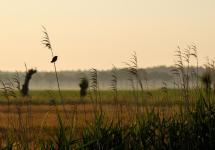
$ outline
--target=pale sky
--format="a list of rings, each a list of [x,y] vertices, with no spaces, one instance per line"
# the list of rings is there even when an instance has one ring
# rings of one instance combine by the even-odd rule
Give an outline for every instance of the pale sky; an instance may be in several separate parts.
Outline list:
[[[58,70],[71,70],[97,68],[98,69],[110,69],[113,64],[117,67],[121,67],[126,66],[122,63],[127,60],[132,51],[136,51],[138,56],[140,67],[147,67],[161,65],[172,65],[174,62],[174,52],[178,45],[185,48],[187,44],[196,44],[199,51],[200,63],[205,62],[205,57],[209,56],[212,60],[215,56],[215,0],[0,0],[0,70],[7,70],[12,71],[21,70],[25,70],[24,63],[31,67],[35,67],[39,70],[53,70],[52,64],[50,63],[51,55],[50,51],[41,44],[42,36],[42,31],[41,24],[46,27],[50,36],[54,52],[59,58],[57,64]]]

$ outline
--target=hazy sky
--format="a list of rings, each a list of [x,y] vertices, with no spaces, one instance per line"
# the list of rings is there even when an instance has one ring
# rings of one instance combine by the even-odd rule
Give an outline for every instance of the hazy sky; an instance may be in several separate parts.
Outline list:
[[[197,44],[199,51],[199,55],[202,63],[205,62],[205,57],[215,58],[215,0],[0,0],[0,70],[25,70],[24,61],[30,67],[36,67],[40,70],[52,70],[54,66],[50,65],[51,55],[50,51],[41,45],[42,31],[41,25],[45,26],[49,33],[55,54],[59,56],[59,60],[57,66],[59,70],[65,70],[88,69],[93,67],[99,69],[106,69],[111,68],[113,64],[118,67],[126,66],[122,62],[126,61],[133,51],[137,52],[140,67],[144,67],[162,65],[172,65],[174,61],[174,52],[179,44],[182,48],[189,44]]]

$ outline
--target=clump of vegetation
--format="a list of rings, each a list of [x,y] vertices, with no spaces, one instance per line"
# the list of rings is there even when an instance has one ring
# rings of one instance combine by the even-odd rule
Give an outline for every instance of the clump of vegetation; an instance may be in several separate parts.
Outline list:
[[[22,86],[21,93],[23,96],[28,96],[29,94],[29,83],[33,75],[34,74],[38,71],[35,69],[29,69],[26,73],[24,83]]]
[[[79,86],[80,88],[80,95],[81,99],[85,97],[87,95],[87,91],[89,84],[88,79],[86,77],[82,77],[84,78],[81,78]]]

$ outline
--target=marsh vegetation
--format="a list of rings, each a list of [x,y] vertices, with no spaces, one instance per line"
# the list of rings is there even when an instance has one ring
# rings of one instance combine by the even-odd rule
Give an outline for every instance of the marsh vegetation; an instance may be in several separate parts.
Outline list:
[[[43,41],[45,45],[51,52],[51,58],[54,68],[54,75],[56,90],[32,90],[28,91],[29,80],[27,71],[26,80],[20,89],[21,82],[18,73],[10,79],[2,80],[0,115],[1,122],[0,127],[0,149],[59,149],[63,150],[72,149],[97,149],[101,150],[106,149],[207,149],[215,149],[215,81],[214,77],[215,73],[214,61],[208,61],[203,69],[199,66],[196,46],[189,46],[184,50],[179,47],[176,53],[176,61],[174,66],[171,70],[172,74],[171,78],[174,86],[169,87],[164,81],[161,87],[153,90],[148,83],[150,78],[147,74],[141,74],[143,69],[138,66],[138,60],[137,55],[134,51],[129,59],[124,63],[127,80],[130,86],[127,90],[122,90],[119,83],[120,79],[119,69],[115,67],[110,71],[108,89],[101,90],[98,70],[94,68],[87,72],[89,73],[81,76],[77,82],[79,82],[80,90],[62,90],[56,65],[57,59],[53,61],[55,57],[51,45],[46,29],[44,28],[45,37]]]

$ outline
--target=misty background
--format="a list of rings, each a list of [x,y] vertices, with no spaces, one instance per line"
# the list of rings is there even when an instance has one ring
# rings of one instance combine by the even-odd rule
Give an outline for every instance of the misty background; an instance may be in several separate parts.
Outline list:
[[[139,69],[138,72],[142,81],[144,88],[155,89],[157,89],[166,86],[169,88],[174,88],[175,84],[174,83],[175,79],[173,75],[172,70],[174,67],[158,66],[159,67],[154,67],[143,69]],[[79,70],[75,71],[61,71],[58,73],[59,77],[60,85],[61,89],[66,90],[78,90],[79,88],[80,78],[84,77],[88,78],[90,83],[90,70],[80,71],[82,70]],[[30,89],[39,90],[56,90],[57,88],[57,84],[55,74],[54,72],[39,72],[39,71],[34,75],[33,75],[32,79],[30,82]],[[98,81],[100,90],[109,90],[111,89],[112,71],[110,70],[98,70]],[[118,78],[118,89],[124,90],[128,90],[131,89],[131,83],[129,80],[129,73],[127,69],[125,68],[121,68],[123,69],[117,69],[116,73]],[[8,81],[13,79],[16,75],[18,73],[18,74],[20,78],[21,85],[22,85],[24,80],[25,74],[25,72],[8,72],[2,71],[0,73],[0,80],[7,82]],[[199,70],[199,74],[201,74],[204,70],[204,68],[200,67]],[[191,72],[194,68],[191,68]]]

